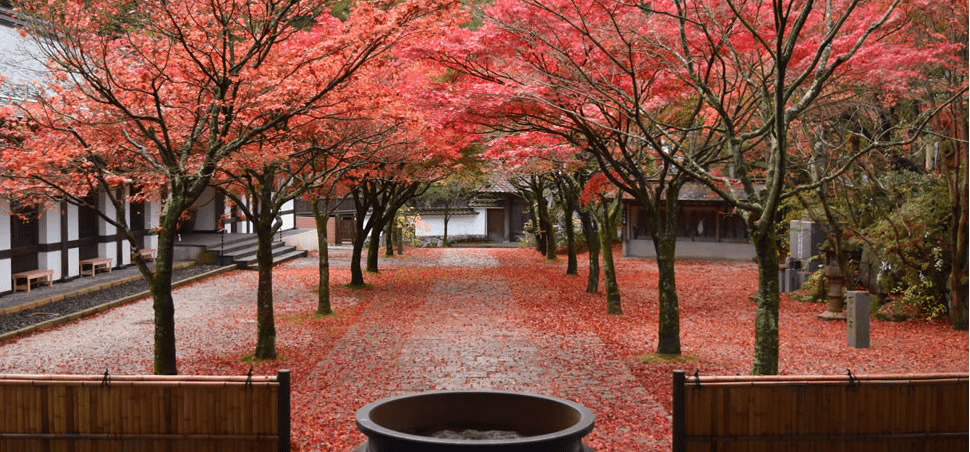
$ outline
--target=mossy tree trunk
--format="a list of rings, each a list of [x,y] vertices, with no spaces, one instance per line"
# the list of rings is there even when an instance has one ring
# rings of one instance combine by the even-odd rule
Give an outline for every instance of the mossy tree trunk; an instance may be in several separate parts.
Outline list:
[[[578,260],[576,246],[576,234],[572,219],[579,209],[579,199],[582,188],[576,179],[573,174],[557,174],[554,180],[557,189],[556,192],[558,201],[563,210],[564,228],[564,232],[566,236],[567,254],[567,264],[566,275],[578,275]]]
[[[581,222],[588,249],[588,256],[589,266],[587,282],[586,293],[597,293],[598,289],[600,269],[600,241],[597,226],[593,219],[592,215],[585,211],[580,211],[579,215]]]
[[[257,342],[253,357],[261,359],[271,359],[276,358],[275,340],[276,336],[273,293],[273,243],[275,235],[281,229],[283,224],[279,217],[280,210],[285,203],[302,193],[303,188],[296,190],[289,190],[286,184],[279,184],[277,176],[282,172],[278,165],[268,165],[260,168],[251,168],[244,177],[238,177],[250,199],[245,200],[239,194],[224,190],[225,194],[230,197],[252,222],[254,231],[257,237],[257,286],[256,290]]]
[[[364,244],[366,243],[366,235],[361,233],[359,229],[352,242],[352,250],[350,266],[351,275],[350,286],[363,286],[365,283],[361,262],[362,260]]]
[[[519,191],[529,204],[530,215],[533,220],[534,232],[536,240],[536,250],[544,255],[549,259],[556,259],[556,242],[553,225],[550,216],[548,201],[545,196],[548,182],[544,175],[532,174],[517,180],[510,181]]]
[[[964,103],[950,108],[954,117],[965,118],[962,122],[954,121],[952,135],[963,140],[952,140],[950,145],[953,149],[951,158],[946,159],[946,168],[947,186],[950,193],[952,226],[950,240],[952,248],[951,267],[948,284],[950,288],[949,313],[950,325],[957,330],[968,330],[968,284],[968,248],[968,240],[970,240],[970,206],[968,202],[970,191],[970,185],[968,168],[970,155],[968,142],[967,111]],[[966,52],[962,55],[966,60]]]
[[[547,260],[555,260],[557,253],[557,246],[555,228],[555,219],[546,196],[548,181],[544,175],[530,175],[528,182],[530,190],[535,196],[536,213],[539,223],[539,227],[544,237],[544,253]]]
[[[178,375],[175,322],[175,312],[172,280],[174,261],[174,244],[177,234],[179,219],[188,208],[201,194],[209,184],[209,178],[183,178],[174,176],[170,179],[168,194],[162,205],[158,220],[157,251],[154,268],[150,268],[142,258],[136,256],[134,263],[147,283],[153,300],[154,328],[153,373],[157,375]],[[128,191],[124,189],[116,189],[103,185],[99,187],[101,194],[107,197],[110,207],[106,208],[98,203],[92,205],[86,204],[84,199],[71,199],[76,205],[87,205],[96,211],[102,219],[118,228],[118,232],[127,240],[134,250],[140,249],[142,243],[134,235],[128,221]]]
[[[442,247],[450,247],[450,243],[448,237],[448,228],[451,215],[449,213],[445,213],[443,217],[443,226]]]
[[[550,211],[547,200],[541,196],[537,201],[537,212],[540,218],[540,226],[544,232],[545,240],[545,256],[547,260],[555,260],[557,257],[557,246],[555,228],[555,223]]]
[[[574,225],[571,221],[574,213],[573,209],[567,208],[564,211],[564,216],[565,220],[564,225],[564,231],[566,236],[567,252],[567,264],[566,275],[570,275],[574,276],[578,274],[578,259],[576,247],[576,241]]]
[[[328,233],[329,209],[319,207],[321,203],[327,201],[314,201],[312,210],[315,221],[317,240],[319,250],[318,263],[318,300],[316,314],[323,315],[329,315],[333,313],[331,305],[330,288],[329,250]]]
[[[677,291],[675,270],[678,216],[677,218],[677,201],[683,179],[678,179],[668,184],[663,194],[658,200],[664,203],[664,208],[648,209],[652,219],[651,235],[653,240],[658,268],[658,338],[657,353],[666,354],[680,354],[681,350],[679,322],[679,299]]]
[[[273,293],[273,262],[272,247],[273,237],[278,227],[274,228],[271,219],[267,221],[256,221],[258,274],[257,291],[257,328],[258,332],[257,343],[254,356],[260,359],[271,359],[276,358],[275,340],[276,336]]]
[[[622,315],[621,298],[616,274],[612,248],[620,218],[620,214],[622,210],[621,195],[617,192],[613,200],[602,200],[600,224],[599,232],[604,276],[604,288],[606,293],[608,314],[617,315]]]
[[[158,237],[158,246],[154,271],[149,277],[149,287],[153,300],[154,322],[154,349],[153,372],[157,375],[177,375],[176,344],[174,312],[174,301],[172,293],[172,272],[174,260],[173,251],[177,216],[163,214],[160,219],[162,222]]]
[[[178,375],[174,305],[172,280],[174,261],[174,245],[178,227],[178,219],[201,194],[208,184],[208,178],[200,179],[189,182],[174,177],[170,182],[174,188],[170,190],[168,196],[163,204],[159,222],[159,230],[157,240],[157,252],[154,268],[150,269],[144,261],[139,258],[136,262],[141,273],[148,281],[149,289],[153,299],[154,323],[154,349],[153,372],[157,375]],[[122,221],[120,226],[132,244],[137,244],[126,221]],[[116,212],[124,212],[124,199],[114,199]],[[115,218],[126,219],[123,214],[116,214]]]
[[[396,227],[395,220],[393,217],[387,224],[385,242],[385,257],[394,257],[394,243]]]
[[[182,215],[209,185],[210,177],[191,178],[172,176],[168,182],[169,191],[163,202],[158,220],[157,253],[153,269],[142,258],[136,257],[135,264],[147,282],[153,301],[153,373],[157,375],[178,375],[173,285],[172,281],[174,262],[174,245],[178,229],[179,219]],[[99,205],[89,205],[103,219],[116,227],[134,249],[138,249],[143,245],[134,235],[128,221],[128,210],[127,190],[114,189],[103,185],[99,189],[108,199],[112,213]],[[74,199],[75,204],[84,205],[85,201],[81,199]],[[211,174],[211,167],[209,171],[201,171],[201,174]]]
[[[371,212],[377,210],[377,207],[372,205],[371,197],[366,194],[365,190],[372,189],[369,185],[370,181],[365,180],[352,190],[351,195],[354,202],[355,210],[355,216],[354,220],[355,230],[355,234],[352,243],[352,250],[350,264],[351,279],[349,285],[356,287],[364,286],[365,282],[363,275],[363,268],[362,264],[363,250],[371,231],[375,226],[375,215]]]
[[[613,233],[607,228],[602,228],[599,232],[600,236],[604,281],[604,287],[606,295],[607,314],[620,315],[622,314],[621,298],[616,277],[612,248],[614,237]]]
[[[755,344],[752,374],[757,375],[774,375],[778,374],[779,328],[778,320],[780,296],[777,271],[779,260],[777,249],[777,239],[774,228],[767,228],[752,235],[752,241],[755,247],[759,273],[755,325]]]
[[[261,183],[257,184],[259,197],[254,196],[251,201],[252,205],[243,207],[248,210],[247,215],[252,219],[254,231],[257,237],[257,337],[257,341],[254,357],[261,359],[271,359],[276,358],[275,340],[276,336],[273,291],[273,253],[272,249],[275,234],[281,229],[282,223],[278,217],[280,202],[274,202],[278,197],[274,196],[274,186],[275,172],[271,169],[267,168],[255,179],[259,179]]]
[[[366,262],[366,271],[372,273],[379,273],[379,267],[378,262],[381,244],[380,241],[381,233],[383,229],[383,225],[375,225],[370,232],[371,237],[368,243],[368,250]]]

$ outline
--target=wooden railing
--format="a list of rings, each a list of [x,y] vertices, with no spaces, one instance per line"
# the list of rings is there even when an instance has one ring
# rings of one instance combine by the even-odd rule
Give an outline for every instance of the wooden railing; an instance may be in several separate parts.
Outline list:
[[[749,377],[686,376],[679,370],[673,373],[673,451],[771,451],[775,452],[794,451],[968,451],[968,375],[963,374],[868,376],[797,376]]]
[[[220,376],[146,376],[0,375],[0,450],[7,452],[24,451],[89,451],[96,452],[131,451],[289,451],[290,431],[289,370],[280,370],[277,376],[228,377]]]

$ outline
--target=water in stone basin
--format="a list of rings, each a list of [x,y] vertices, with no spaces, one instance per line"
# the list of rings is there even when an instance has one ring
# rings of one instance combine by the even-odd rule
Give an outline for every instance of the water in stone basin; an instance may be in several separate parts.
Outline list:
[[[453,430],[447,429],[431,433],[429,436],[440,439],[473,440],[486,440],[509,439],[521,438],[524,436],[517,432],[505,430],[479,430],[473,429]]]

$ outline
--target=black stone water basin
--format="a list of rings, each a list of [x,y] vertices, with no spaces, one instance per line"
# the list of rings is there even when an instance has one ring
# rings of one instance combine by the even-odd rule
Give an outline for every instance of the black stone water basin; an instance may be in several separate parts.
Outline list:
[[[427,452],[450,451],[502,452],[593,452],[590,448],[581,443],[581,439],[592,431],[595,418],[592,412],[581,404],[548,396],[503,391],[437,391],[387,398],[368,404],[357,411],[356,419],[358,428],[369,438],[353,452]]]

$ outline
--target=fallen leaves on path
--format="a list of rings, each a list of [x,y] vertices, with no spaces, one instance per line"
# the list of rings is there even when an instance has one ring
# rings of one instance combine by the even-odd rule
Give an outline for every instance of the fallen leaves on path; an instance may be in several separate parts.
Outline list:
[[[317,273],[311,258],[276,267],[274,274],[278,360],[251,363],[243,359],[255,347],[255,272],[235,272],[176,291],[176,297],[214,297],[220,302],[204,306],[178,326],[179,368],[183,374],[244,375],[252,365],[256,375],[272,375],[282,368],[292,369],[292,431],[295,451],[348,451],[366,439],[355,429],[354,412],[368,402],[395,394],[467,384],[471,387],[540,392],[581,402],[597,414],[596,428],[584,441],[599,452],[669,450],[671,370],[680,369],[702,375],[749,374],[753,347],[754,304],[748,299],[756,290],[756,267],[751,263],[685,261],[676,265],[681,314],[682,357],[672,361],[640,359],[656,349],[657,267],[651,260],[617,259],[624,316],[607,316],[603,294],[585,294],[585,277],[566,277],[564,262],[550,262],[528,249],[466,250],[416,249],[384,262],[382,273],[365,275],[372,288],[355,290],[341,286],[350,279],[346,269],[331,267],[334,316],[315,317]],[[900,323],[872,322],[871,348],[855,349],[846,344],[845,322],[821,322],[815,318],[825,305],[800,303],[783,297],[780,310],[780,372],[786,374],[856,374],[966,372],[968,364],[967,332],[954,332],[944,324],[913,321]],[[145,373],[149,366],[151,325],[138,320],[150,311],[150,301],[144,301],[0,346],[0,370],[7,373],[98,373],[104,370],[104,355],[77,356],[95,342],[112,351],[114,373]],[[146,336],[143,341],[113,341],[111,328],[129,327],[134,323]],[[78,338],[69,347],[58,343],[65,336]],[[31,351],[43,349],[44,361],[35,360]],[[487,350],[490,333],[499,351]]]

